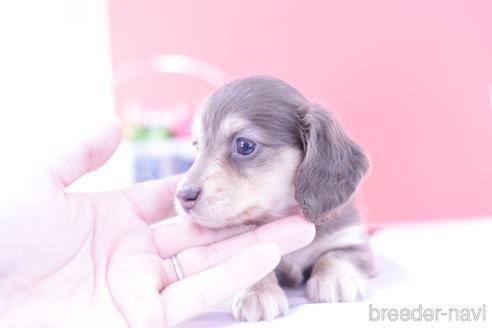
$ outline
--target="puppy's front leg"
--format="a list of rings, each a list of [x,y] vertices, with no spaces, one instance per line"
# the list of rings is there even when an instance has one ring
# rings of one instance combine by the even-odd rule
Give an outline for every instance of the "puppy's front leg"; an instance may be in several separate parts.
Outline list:
[[[286,294],[278,284],[277,278],[274,272],[273,272],[249,288],[236,294],[233,301],[233,313],[236,319],[243,321],[249,321],[251,322],[263,320],[272,320],[277,317],[285,314],[288,309],[288,300]]]
[[[331,251],[321,256],[316,262],[313,268],[311,275],[306,284],[306,293],[308,298],[314,302],[348,302],[362,300],[365,296],[365,290],[366,276],[371,274],[372,268],[372,255],[365,247],[361,248],[356,247],[345,250],[337,250]]]

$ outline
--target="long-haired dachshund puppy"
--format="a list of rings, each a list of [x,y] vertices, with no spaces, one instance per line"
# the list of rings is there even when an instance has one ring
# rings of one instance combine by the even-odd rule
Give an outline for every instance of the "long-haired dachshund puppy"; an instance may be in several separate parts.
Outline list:
[[[286,82],[267,76],[253,76],[234,81],[221,88],[208,98],[195,117],[193,131],[198,155],[193,165],[181,181],[177,194],[177,211],[202,226],[212,228],[249,224],[261,224],[297,210],[316,224],[316,237],[310,245],[284,256],[276,270],[248,289],[235,296],[232,311],[237,319],[250,321],[269,320],[286,313],[289,301],[280,286],[296,286],[306,283],[306,296],[313,302],[341,302],[361,300],[365,293],[365,277],[372,273],[372,258],[365,230],[360,223],[360,218],[352,200],[356,188],[368,169],[368,160],[362,148],[350,139],[334,116],[319,105],[310,102]]]

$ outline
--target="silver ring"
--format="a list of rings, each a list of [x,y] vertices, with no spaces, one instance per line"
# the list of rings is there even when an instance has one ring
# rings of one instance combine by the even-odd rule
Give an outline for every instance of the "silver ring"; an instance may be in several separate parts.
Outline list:
[[[182,280],[184,277],[184,275],[180,264],[176,256],[174,256],[170,258],[174,267],[177,278],[177,280]]]

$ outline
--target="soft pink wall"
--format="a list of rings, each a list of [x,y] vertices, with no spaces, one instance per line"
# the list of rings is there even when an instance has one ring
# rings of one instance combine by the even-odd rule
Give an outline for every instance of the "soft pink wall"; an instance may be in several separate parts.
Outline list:
[[[271,74],[289,81],[309,97],[323,101],[335,110],[356,139],[366,147],[372,158],[372,172],[361,190],[361,201],[365,206],[368,218],[373,222],[484,215],[492,213],[492,114],[489,102],[489,90],[492,83],[492,2],[463,0],[365,1],[332,0],[328,1],[155,1],[137,1],[127,2],[112,0],[110,4],[114,68],[155,55],[169,53],[191,56],[220,67],[234,77],[257,73]],[[171,82],[152,75],[127,84],[116,91],[119,106],[135,98],[145,98],[155,102],[165,102],[173,98],[189,98],[192,103],[211,88],[205,84],[195,83],[189,86],[185,77],[177,77]]]

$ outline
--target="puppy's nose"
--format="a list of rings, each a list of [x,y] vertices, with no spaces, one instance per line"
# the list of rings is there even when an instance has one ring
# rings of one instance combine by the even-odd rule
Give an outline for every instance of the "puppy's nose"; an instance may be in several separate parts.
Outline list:
[[[194,206],[195,202],[199,195],[201,190],[199,189],[200,188],[187,186],[182,188],[177,192],[176,196],[179,200],[183,208],[187,209],[191,209]]]

